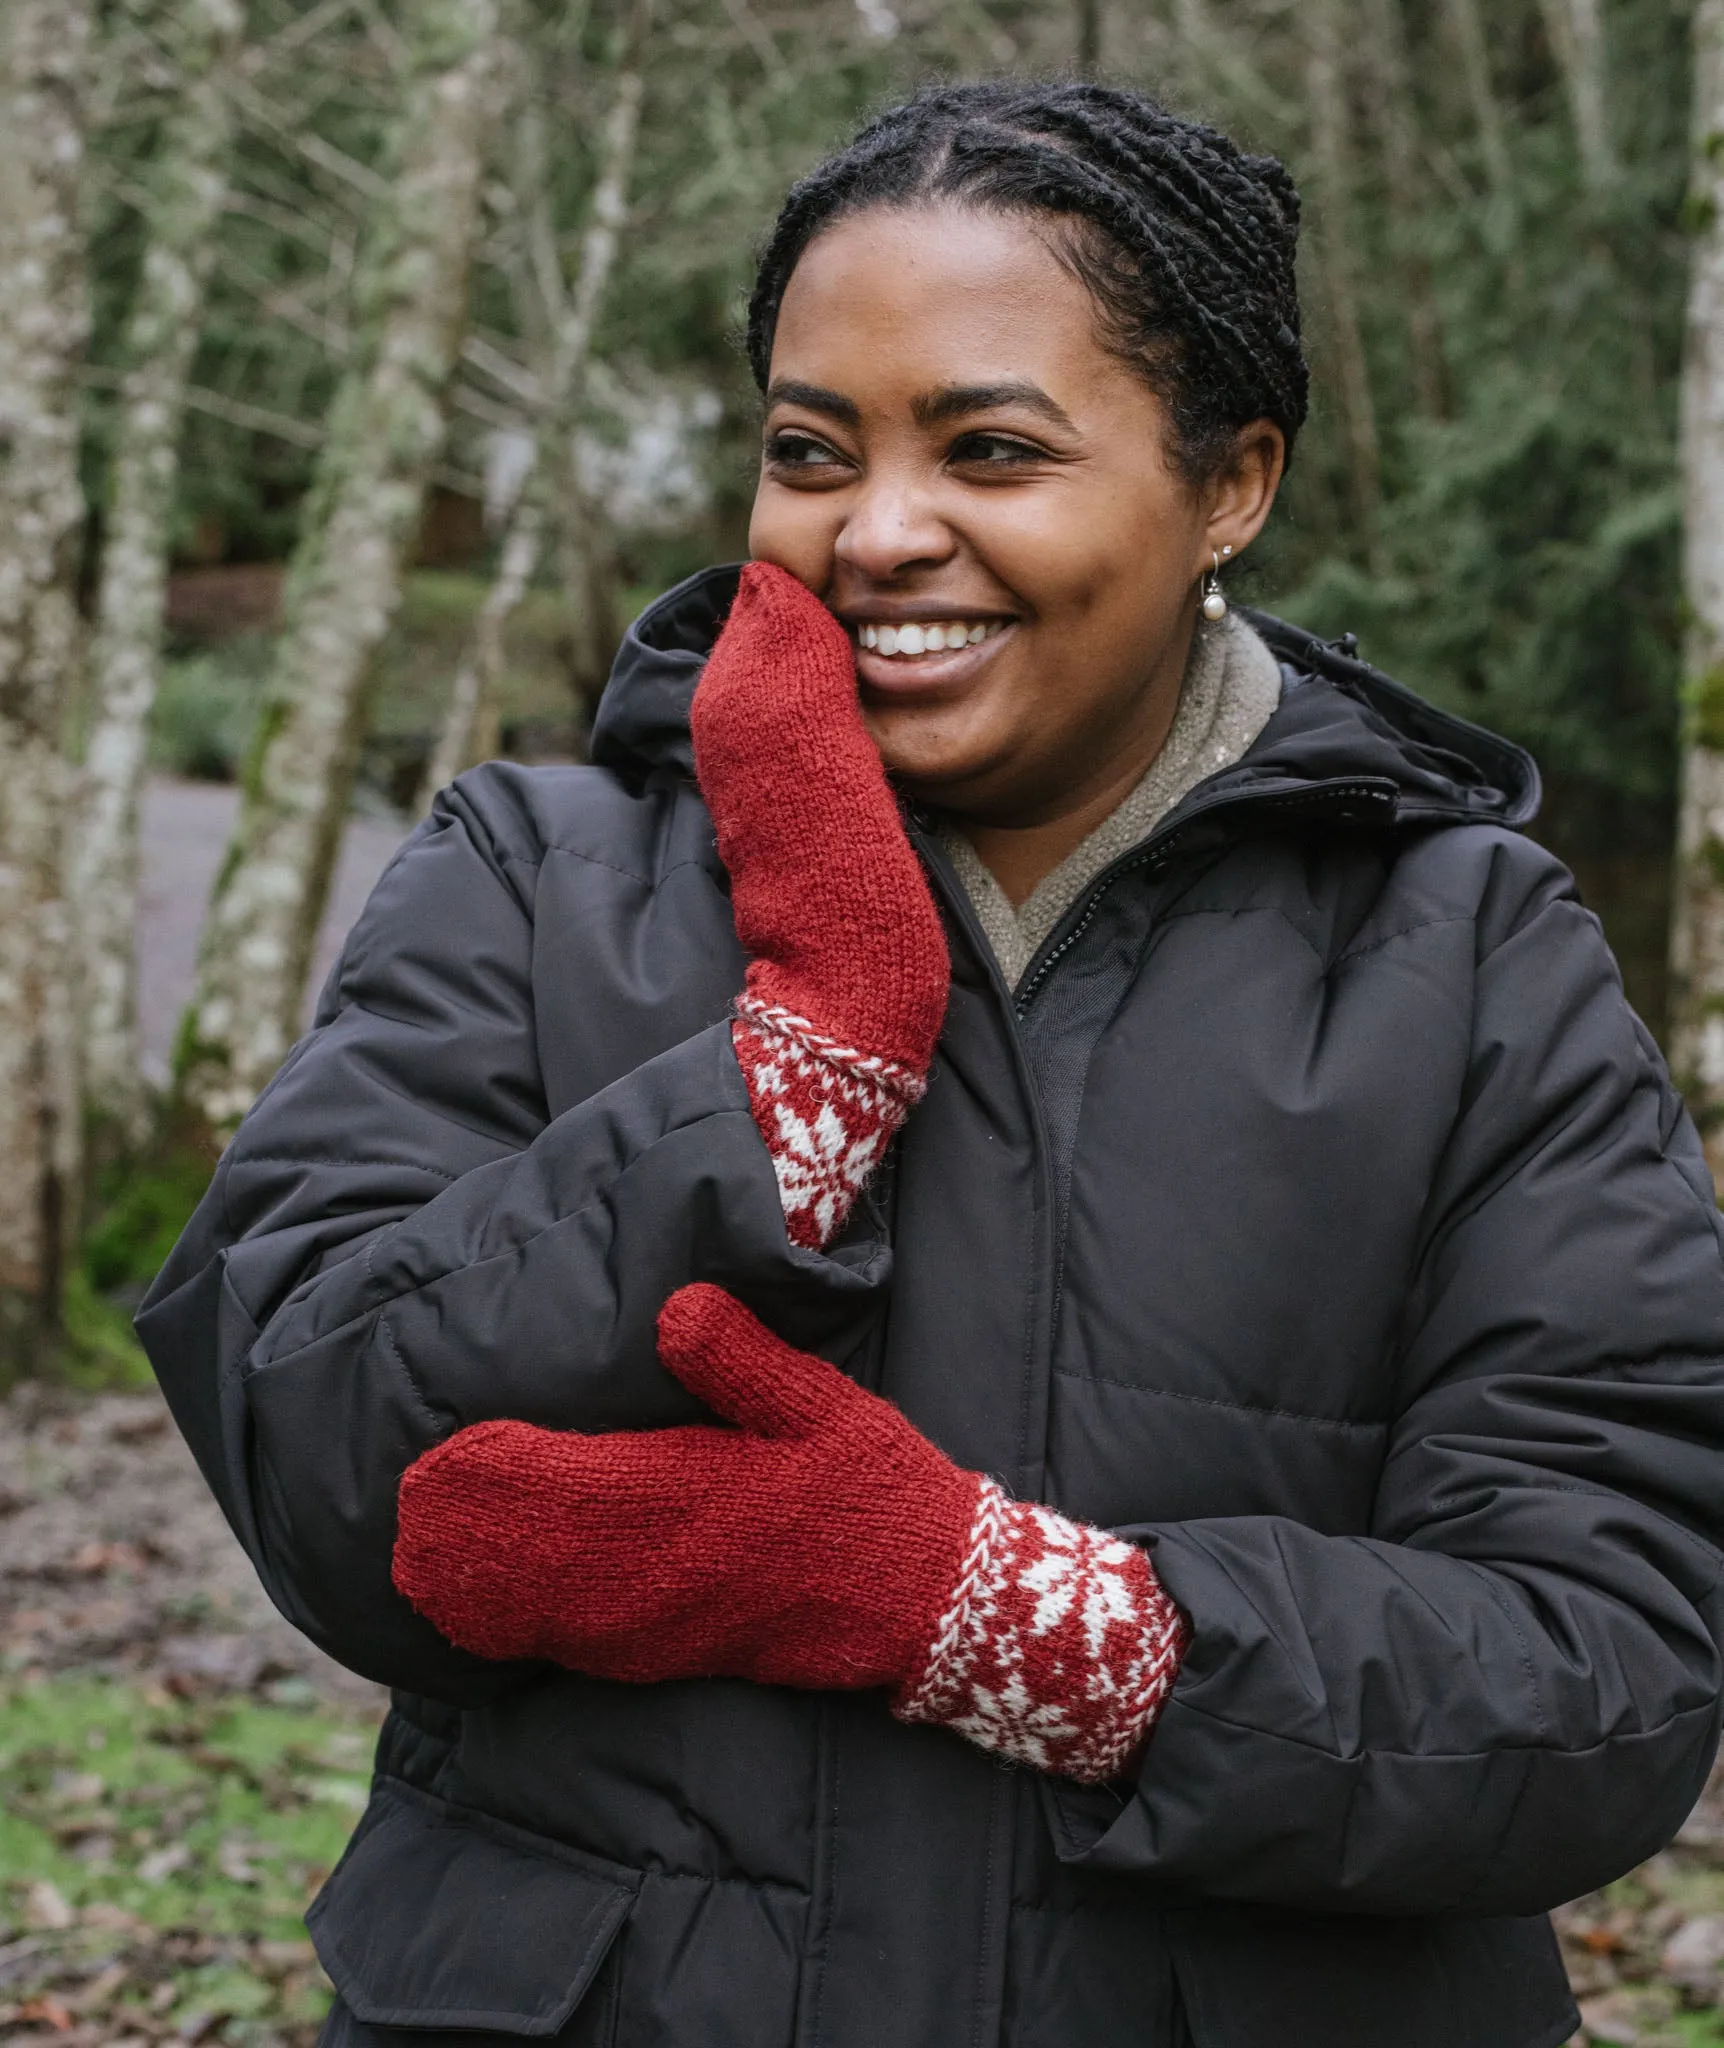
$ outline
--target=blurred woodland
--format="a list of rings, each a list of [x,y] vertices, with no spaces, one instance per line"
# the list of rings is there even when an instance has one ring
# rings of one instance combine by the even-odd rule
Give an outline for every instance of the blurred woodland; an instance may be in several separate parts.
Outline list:
[[[1146,88],[1290,162],[1307,196],[1303,269],[1317,408],[1280,512],[1239,593],[1335,637],[1438,701],[1529,745],[1548,781],[1542,835],[1571,862],[1620,951],[1631,996],[1705,1109],[1724,1089],[1724,869],[1706,779],[1723,743],[1723,588],[1683,521],[1724,461],[1724,369],[1690,346],[1684,436],[1685,307],[1710,318],[1724,130],[1720,0],[1349,0],[243,0],[0,0],[0,1152],[0,1381],[94,1346],[166,1248],[219,1143],[291,1043],[340,836],[355,802],[409,820],[441,781],[474,757],[576,755],[622,621],[675,577],[743,550],[757,416],[737,337],[753,250],[788,182],[873,105],[929,76],[1084,72]],[[198,976],[165,1085],[138,1058],[134,953],[139,796],[150,773],[236,778],[241,802],[205,920]],[[1688,703],[1690,831],[1674,862]]]

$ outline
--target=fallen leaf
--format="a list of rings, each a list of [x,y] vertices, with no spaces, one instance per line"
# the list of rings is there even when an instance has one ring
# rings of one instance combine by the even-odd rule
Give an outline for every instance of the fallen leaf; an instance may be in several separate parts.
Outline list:
[[[1663,1971],[1679,1978],[1704,1977],[1716,1972],[1724,1960],[1724,1914],[1708,1914],[1687,1920],[1667,1942],[1660,1957]]]
[[[60,1931],[73,1926],[75,1917],[72,1909],[58,1888],[50,1882],[42,1880],[31,1884],[26,1894],[25,1923],[29,1927],[50,1931]]]
[[[74,2024],[74,2017],[67,2007],[50,1993],[27,2001],[18,2007],[16,2017],[20,2022],[38,2024],[45,2023],[58,2032],[69,2032]]]
[[[100,1799],[107,1789],[104,1779],[99,1774],[58,1769],[52,1773],[50,1788],[56,1798],[70,1804],[88,1803]]]
[[[1602,1997],[1582,2002],[1579,2008],[1585,2039],[1590,2043],[1604,2044],[1604,2048],[1637,2048],[1641,2035],[1631,2016],[1628,2003],[1620,1993],[1610,1993]]]
[[[158,1883],[186,1868],[192,1861],[191,1851],[183,1843],[176,1843],[155,1851],[141,1860],[138,1866],[138,1875],[146,1883]]]
[[[102,1971],[68,2000],[69,2007],[80,2013],[90,2013],[98,2010],[110,2001],[115,1993],[127,1980],[129,1973],[126,1964],[115,1962]]]

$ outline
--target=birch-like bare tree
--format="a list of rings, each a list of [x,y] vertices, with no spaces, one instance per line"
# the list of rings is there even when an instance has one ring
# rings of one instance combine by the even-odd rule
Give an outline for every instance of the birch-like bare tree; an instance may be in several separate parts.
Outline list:
[[[147,752],[148,724],[157,689],[160,637],[185,395],[227,181],[232,115],[227,68],[238,47],[244,19],[240,0],[175,0],[143,24],[157,35],[175,95],[141,184],[145,248],[126,333],[124,374],[111,458],[111,484],[90,663],[88,726],[76,829],[68,867],[79,965],[84,1101],[99,1142],[133,1146],[147,1135],[148,1108],[136,1041],[133,937],[138,893],[138,810]]]
[[[1420,411],[1428,418],[1441,418],[1449,408],[1441,323],[1430,265],[1419,238],[1429,199],[1418,164],[1419,129],[1402,0],[1363,0],[1359,46],[1362,74],[1378,138],[1391,238],[1404,292],[1410,368]]]
[[[1443,0],[1444,15],[1460,61],[1461,74],[1491,195],[1501,213],[1511,220],[1515,212],[1514,173],[1506,138],[1506,119],[1493,82],[1489,47],[1479,0]]]
[[[1715,1181],[1724,1195],[1724,0],[1701,0],[1694,19],[1695,113],[1690,214],[1694,221],[1682,404],[1685,541],[1684,572],[1688,620],[1683,789],[1674,890],[1672,943],[1671,1054],[1673,1070],[1699,1126]]]
[[[1357,234],[1353,203],[1353,168],[1347,141],[1352,125],[1342,61],[1345,46],[1338,0],[1308,0],[1305,8],[1307,101],[1311,122],[1312,183],[1317,204],[1316,236],[1324,305],[1343,420],[1351,514],[1368,547],[1372,544],[1380,491],[1380,437],[1361,320],[1357,268]]]
[[[1617,176],[1606,87],[1607,61],[1604,27],[1598,0],[1539,0],[1548,39],[1563,77],[1584,180],[1591,189],[1602,192]]]
[[[417,528],[425,484],[443,443],[447,389],[466,320],[467,288],[498,70],[498,0],[419,0],[402,17],[403,104],[391,152],[394,167],[356,274],[352,352],[337,394],[287,584],[282,627],[259,731],[244,777],[241,810],[206,920],[196,987],[176,1057],[176,1086],[183,1108],[217,1134],[230,1130],[281,1060],[295,1032],[311,952],[344,825],[368,710],[375,654],[399,601],[404,563]]]
[[[61,1294],[77,1177],[78,1141],[69,977],[70,947],[63,890],[64,734],[79,648],[74,596],[76,553],[84,508],[77,475],[77,375],[88,331],[84,253],[77,211],[90,24],[83,0],[12,0],[0,13],[0,390],[0,1159],[0,1381],[52,1366],[59,1342]]]
[[[647,0],[639,0],[620,56],[598,156],[597,174],[572,285],[565,277],[553,217],[542,116],[536,106],[523,109],[518,126],[515,183],[525,233],[521,282],[526,330],[535,340],[530,370],[533,394],[531,450],[502,534],[497,567],[456,673],[447,713],[421,795],[421,808],[462,769],[494,748],[496,701],[504,670],[508,625],[536,571],[548,529],[575,534],[563,547],[565,588],[571,586],[571,631],[584,625],[594,644],[584,655],[589,669],[600,661],[603,621],[591,618],[599,575],[588,530],[594,518],[576,442],[596,326],[628,213],[628,188],[644,89],[642,58],[648,21]]]

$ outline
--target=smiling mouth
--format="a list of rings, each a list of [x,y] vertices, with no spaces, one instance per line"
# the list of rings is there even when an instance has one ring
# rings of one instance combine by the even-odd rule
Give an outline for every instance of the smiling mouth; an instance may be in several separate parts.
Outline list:
[[[984,620],[953,619],[942,621],[897,624],[871,621],[863,622],[853,629],[858,647],[886,658],[909,659],[945,653],[980,644],[998,636],[1012,621],[998,617]]]

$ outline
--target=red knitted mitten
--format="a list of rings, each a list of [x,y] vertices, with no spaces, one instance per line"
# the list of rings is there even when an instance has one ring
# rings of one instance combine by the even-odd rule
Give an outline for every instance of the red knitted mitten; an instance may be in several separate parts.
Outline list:
[[[720,1675],[811,1689],[891,1686],[900,1718],[944,1723],[1003,1756],[1089,1783],[1116,1776],[1145,1738],[1175,1678],[1188,1630],[1141,1549],[1045,1509],[1011,1501],[993,1481],[955,1466],[893,1407],[818,1358],[793,1350],[720,1289],[695,1284],[673,1294],[659,1318],[661,1356],[686,1387],[735,1424],[600,1435],[550,1432],[507,1420],[474,1425],[419,1459],[403,1478],[394,1583],[452,1641],[487,1658],[546,1658],[596,1676],[638,1682]]]
[[[894,1132],[922,1093],[945,1007],[950,969],[940,921],[877,752],[861,721],[852,643],[834,615],[795,578],[770,564],[751,563],[695,693],[691,713],[697,774],[731,881],[735,927],[750,960],[733,1034],[756,1120],[772,1153],[791,1238],[816,1248],[835,1235]]]

